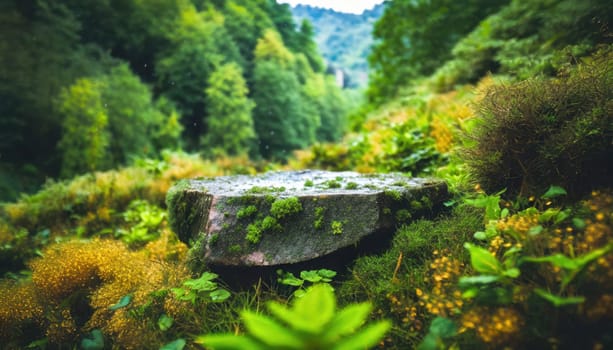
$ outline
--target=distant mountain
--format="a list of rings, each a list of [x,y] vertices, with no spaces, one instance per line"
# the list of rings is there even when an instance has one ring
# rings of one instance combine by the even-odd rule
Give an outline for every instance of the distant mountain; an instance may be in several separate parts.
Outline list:
[[[368,76],[368,65],[367,60],[373,40],[371,34],[374,22],[382,16],[384,9],[384,4],[379,4],[372,9],[365,11],[360,15],[337,12],[333,10],[303,5],[298,5],[291,9],[297,24],[301,23],[303,19],[307,19],[313,24],[315,31],[315,40],[323,56],[333,67],[343,69],[348,79],[347,84],[351,87],[366,86]]]

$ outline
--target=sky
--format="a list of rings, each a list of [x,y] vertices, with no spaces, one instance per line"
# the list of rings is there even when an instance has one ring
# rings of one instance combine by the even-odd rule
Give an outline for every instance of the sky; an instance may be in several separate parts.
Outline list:
[[[293,6],[298,4],[309,5],[317,7],[325,8],[329,8],[333,9],[338,12],[344,12],[348,13],[361,14],[364,10],[368,9],[372,9],[375,5],[383,2],[383,0],[277,0],[277,2],[282,3],[287,3]]]

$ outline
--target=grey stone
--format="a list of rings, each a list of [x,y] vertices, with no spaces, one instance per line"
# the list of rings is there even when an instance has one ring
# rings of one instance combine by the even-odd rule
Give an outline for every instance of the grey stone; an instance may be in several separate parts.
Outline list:
[[[447,185],[442,181],[433,179],[411,178],[398,174],[367,175],[351,172],[332,172],[308,170],[293,172],[272,172],[255,176],[239,175],[197,180],[183,180],[173,186],[167,195],[167,202],[171,226],[182,240],[192,245],[190,252],[192,258],[207,263],[230,266],[265,266],[295,263],[317,258],[357,243],[366,236],[374,234],[390,234],[394,228],[410,221],[416,216],[441,204],[447,197]]]

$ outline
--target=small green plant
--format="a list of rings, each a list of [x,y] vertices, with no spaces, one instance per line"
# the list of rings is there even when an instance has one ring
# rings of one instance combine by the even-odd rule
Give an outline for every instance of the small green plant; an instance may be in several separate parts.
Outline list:
[[[237,219],[240,219],[247,218],[251,217],[257,213],[257,207],[254,205],[250,205],[245,207],[244,207],[239,210],[236,215]]]
[[[197,300],[217,302],[222,302],[230,297],[230,292],[219,287],[217,282],[212,281],[218,277],[218,275],[210,272],[204,272],[199,279],[190,279],[184,282],[181,287],[170,289],[179,300],[189,301],[193,304],[196,304]]]
[[[304,297],[295,299],[291,307],[272,301],[268,303],[268,309],[276,318],[246,310],[240,314],[247,331],[247,335],[221,334],[202,335],[196,338],[195,342],[218,350],[229,349],[241,350],[276,349],[346,350],[371,348],[376,345],[389,329],[391,325],[389,321],[381,321],[362,327],[371,311],[372,305],[368,302],[350,305],[337,311],[336,304],[336,298],[331,290],[321,285],[316,285],[308,289]]]
[[[155,239],[159,236],[159,230],[160,226],[166,217],[166,212],[160,208],[144,200],[135,200],[130,203],[127,210],[123,214],[123,218],[130,226],[126,229],[119,229],[115,232],[115,236],[130,245],[137,245],[146,243]]]
[[[343,233],[343,223],[335,220],[336,221],[332,221],[331,225],[332,233],[335,235],[339,235]]]
[[[262,194],[278,192],[283,192],[287,189],[284,187],[271,187],[257,186],[253,186],[253,187],[246,191],[245,193],[252,194]]]
[[[261,238],[262,230],[261,225],[258,225],[258,223],[255,223],[248,225],[246,229],[247,233],[245,239],[253,244],[258,244]]]
[[[326,188],[331,188],[329,189],[336,188],[341,188],[342,186],[340,182],[334,179],[330,180],[329,180],[323,183]]]
[[[304,187],[312,187],[314,186],[314,182],[311,180],[306,180],[304,183]]]
[[[294,274],[278,269],[277,272],[278,277],[278,282],[284,285],[298,287],[293,296],[300,297],[304,296],[306,289],[305,282],[308,282],[312,285],[319,284],[323,284],[332,290],[334,290],[330,283],[337,273],[333,270],[325,269],[301,271],[299,279]]]
[[[274,218],[281,219],[287,216],[298,213],[303,210],[302,205],[297,197],[289,197],[284,199],[278,199],[274,202],[273,202],[271,206],[270,213]]]
[[[354,182],[348,182],[345,187],[347,189],[356,189],[358,188],[358,184]]]
[[[315,209],[315,213],[314,228],[317,229],[321,229],[323,225],[323,223],[325,208],[323,207],[316,207]]]
[[[399,191],[395,190],[388,189],[384,191],[384,193],[387,197],[391,198],[395,201],[399,201],[402,199],[402,195]]]

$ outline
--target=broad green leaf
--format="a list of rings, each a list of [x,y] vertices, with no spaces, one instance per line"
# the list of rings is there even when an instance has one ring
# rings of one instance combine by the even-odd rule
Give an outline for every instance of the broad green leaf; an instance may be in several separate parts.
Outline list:
[[[477,275],[479,276],[475,276],[461,277],[458,282],[460,287],[464,288],[469,286],[476,285],[488,284],[496,282],[500,280],[500,277],[496,275]]]
[[[542,263],[547,262],[552,264],[555,266],[569,270],[577,269],[579,266],[577,263],[577,261],[563,254],[559,253],[554,255],[541,257],[526,257],[521,260],[537,263]]]
[[[487,240],[487,238],[486,233],[482,231],[479,231],[474,233],[473,237],[478,240]]]
[[[281,274],[281,276],[278,280],[281,284],[300,287],[304,282],[304,280],[295,277],[292,273],[288,272],[286,272]]]
[[[453,321],[447,318],[441,317],[436,317],[432,322],[430,329],[430,333],[441,338],[449,338],[455,335],[457,331],[457,327]]]
[[[301,298],[294,301],[293,309],[297,316],[302,318],[310,323],[314,331],[319,330],[331,320],[336,310],[336,300],[333,292],[329,288],[322,284],[317,284],[307,289],[306,294]]]
[[[219,276],[214,273],[208,272],[204,272],[200,278],[196,279],[191,279],[184,282],[183,285],[197,291],[211,291],[217,289],[217,283],[211,281]]]
[[[519,277],[520,273],[520,270],[517,268],[510,268],[504,271],[503,270],[503,275],[507,277],[514,278],[515,278]]]
[[[191,290],[187,290],[182,288],[171,288],[171,290],[176,297],[180,300],[185,301],[190,301],[191,303],[195,303],[196,299],[196,295],[197,296],[195,292]]]
[[[477,296],[479,292],[479,289],[475,287],[471,287],[462,293],[462,298],[467,299],[471,299]]]
[[[115,310],[125,307],[129,305],[132,299],[132,296],[129,294],[122,297],[117,304],[110,306],[109,309],[114,311]]]
[[[570,211],[568,210],[565,210],[561,211],[556,215],[554,220],[554,224],[559,224],[565,220],[570,216]]]
[[[543,231],[543,227],[540,225],[536,225],[538,226],[534,226],[529,229],[528,232],[529,235],[534,236],[539,234]]]
[[[317,271],[318,274],[324,278],[328,278],[330,279],[334,278],[337,274],[337,272],[332,270],[326,269],[321,269]]]
[[[504,218],[503,219],[507,217],[508,216],[510,212],[508,208],[503,208],[505,209],[502,209],[500,214],[500,218]]]
[[[303,345],[299,337],[290,329],[284,327],[274,320],[264,315],[245,310],[240,314],[243,320],[246,328],[251,336],[255,338],[259,341],[271,347],[283,347],[293,349],[300,349]]]
[[[557,307],[568,305],[571,305],[583,303],[585,301],[585,297],[581,296],[569,297],[562,297],[554,295],[543,289],[537,288],[534,291],[536,294],[547,300]]]
[[[267,305],[270,312],[277,318],[293,328],[294,329],[300,331],[312,333],[313,329],[312,325],[309,321],[302,318],[297,315],[294,310],[287,307],[286,306],[274,301],[270,301]]]
[[[613,250],[613,243],[609,243],[609,244],[603,247],[590,251],[590,252],[575,258],[579,266],[583,267],[595,260],[606,254],[607,254]]]
[[[195,291],[203,291],[201,292],[214,290],[217,288],[217,284],[218,283],[207,280],[198,279],[194,280],[189,280],[183,283],[183,286],[187,287]]]
[[[573,218],[572,221],[574,227],[578,229],[584,229],[586,225],[586,221],[580,218]]]
[[[352,332],[364,323],[372,309],[372,304],[365,302],[367,303],[353,304],[348,306],[337,312],[329,324],[324,330],[322,337],[327,341],[332,341],[344,335]]]
[[[546,223],[553,220],[558,214],[560,211],[560,209],[552,208],[550,208],[539,214],[538,221],[542,223]]]
[[[232,334],[212,334],[208,335],[199,336],[193,341],[196,343],[215,350],[266,350],[269,348],[252,339],[244,336],[236,336]]]
[[[336,350],[360,350],[372,348],[381,340],[387,331],[391,328],[391,323],[386,320],[385,321],[381,321],[368,326],[354,334],[348,336],[344,339],[336,343],[331,349]]]
[[[226,300],[231,296],[230,292],[224,289],[218,289],[211,292],[210,292],[209,296],[213,302],[222,302]]]
[[[303,271],[300,273],[300,277],[305,280],[310,282],[314,283],[318,282],[322,280],[322,276],[320,276],[316,270],[312,270],[308,271]]]
[[[442,347],[439,346],[439,339],[434,335],[430,333],[428,333],[423,339],[422,341],[417,348],[417,350],[438,350]]]
[[[471,263],[473,267],[477,272],[488,275],[495,275],[499,274],[502,269],[500,262],[486,249],[469,243],[465,243],[464,247],[469,251],[471,259]]]
[[[160,330],[165,331],[169,329],[173,324],[174,320],[172,317],[168,316],[165,314],[164,314],[158,319],[157,323]]]
[[[181,350],[185,347],[186,343],[185,339],[180,338],[175,340],[160,347],[160,350]]]
[[[104,338],[102,333],[100,329],[94,329],[89,333],[87,337],[83,338],[81,342],[81,349],[88,350],[100,350],[104,349]]]
[[[545,199],[549,199],[565,195],[567,195],[567,192],[561,187],[552,185],[541,197],[541,198]]]

